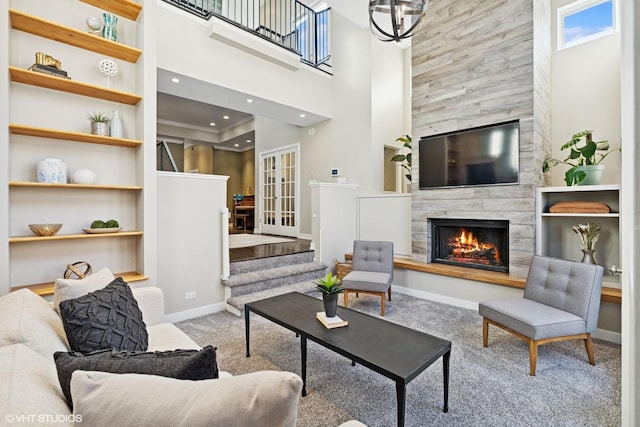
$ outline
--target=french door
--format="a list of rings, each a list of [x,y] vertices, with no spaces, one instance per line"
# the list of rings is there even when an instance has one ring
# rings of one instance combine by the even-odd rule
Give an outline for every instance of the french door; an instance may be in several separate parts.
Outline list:
[[[262,233],[296,237],[299,230],[299,220],[298,216],[299,208],[299,144],[260,154],[260,229]]]

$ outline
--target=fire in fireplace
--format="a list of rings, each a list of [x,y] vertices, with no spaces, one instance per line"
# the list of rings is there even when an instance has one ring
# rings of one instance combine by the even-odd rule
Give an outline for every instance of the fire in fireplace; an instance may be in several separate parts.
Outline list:
[[[503,272],[508,272],[508,221],[485,220],[431,219],[432,229],[432,262],[442,263]]]

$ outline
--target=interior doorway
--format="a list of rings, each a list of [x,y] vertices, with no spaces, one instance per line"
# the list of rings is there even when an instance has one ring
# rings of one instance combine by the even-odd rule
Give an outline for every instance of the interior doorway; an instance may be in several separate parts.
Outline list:
[[[299,166],[298,168],[300,146],[296,144],[291,146],[283,147],[276,150],[260,153],[259,187],[260,207],[260,233],[297,237],[299,230],[299,199],[298,195],[300,191]]]

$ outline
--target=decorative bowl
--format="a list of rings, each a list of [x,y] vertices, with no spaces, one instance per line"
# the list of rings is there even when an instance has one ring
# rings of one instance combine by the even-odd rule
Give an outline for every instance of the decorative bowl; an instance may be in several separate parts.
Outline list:
[[[31,229],[33,233],[39,236],[52,236],[56,234],[61,228],[63,224],[29,224],[29,228]]]

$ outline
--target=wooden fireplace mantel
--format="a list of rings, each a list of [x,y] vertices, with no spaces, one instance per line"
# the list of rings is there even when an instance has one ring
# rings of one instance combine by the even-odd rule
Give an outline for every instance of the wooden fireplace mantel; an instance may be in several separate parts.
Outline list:
[[[514,276],[504,273],[450,265],[434,263],[424,263],[402,258],[394,258],[394,267],[399,268],[423,272],[488,283],[524,289],[526,278]],[[621,304],[622,294],[622,290],[617,288],[607,287],[602,287],[601,300],[603,301]],[[352,260],[352,254],[345,254],[345,259]]]

